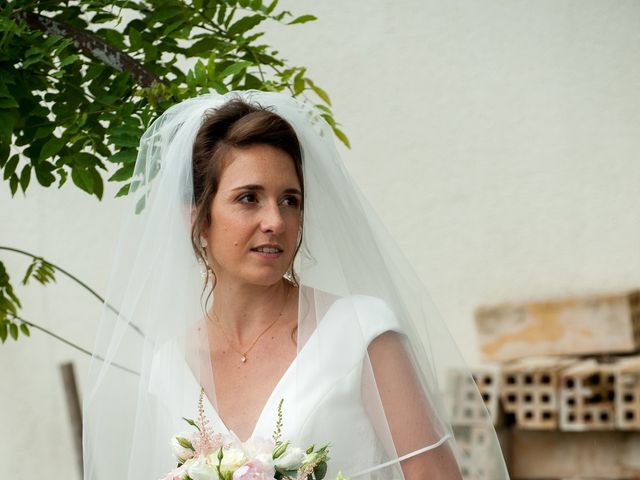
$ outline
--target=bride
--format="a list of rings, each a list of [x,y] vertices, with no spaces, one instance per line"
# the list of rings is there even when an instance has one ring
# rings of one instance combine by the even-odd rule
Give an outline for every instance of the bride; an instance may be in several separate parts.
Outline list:
[[[352,479],[461,479],[465,462],[481,460],[489,466],[488,479],[508,478],[489,418],[483,418],[476,427],[486,433],[483,445],[458,444],[448,417],[457,399],[442,391],[448,375],[464,368],[446,329],[413,273],[345,171],[333,143],[329,128],[313,109],[283,94],[251,91],[198,97],[167,110],[143,136],[130,194],[135,209],[124,226],[107,299],[117,314],[105,309],[91,370],[91,388],[85,400],[85,478],[157,479],[175,466],[168,440],[188,427],[182,417],[196,417],[200,398],[210,429],[247,445],[270,438],[279,424],[282,438],[300,447],[329,444],[328,479],[340,472]],[[482,410],[482,401],[478,395],[464,401]]]

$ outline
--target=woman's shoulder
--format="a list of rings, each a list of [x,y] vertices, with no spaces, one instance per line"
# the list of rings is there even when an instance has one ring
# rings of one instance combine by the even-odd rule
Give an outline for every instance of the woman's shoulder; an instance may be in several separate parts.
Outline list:
[[[388,331],[403,332],[397,316],[386,301],[375,296],[356,294],[341,297],[336,297],[327,313],[327,317],[335,327],[344,331],[355,331],[360,334],[367,344],[380,335]]]

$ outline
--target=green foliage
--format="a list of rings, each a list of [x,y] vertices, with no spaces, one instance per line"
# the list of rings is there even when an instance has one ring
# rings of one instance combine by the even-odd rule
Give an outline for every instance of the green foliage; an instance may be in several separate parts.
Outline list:
[[[284,399],[280,399],[277,408],[277,419],[275,428],[272,437],[275,444],[279,446],[282,443],[281,438],[283,422],[283,407],[282,409]],[[286,445],[284,448],[286,449]]]
[[[16,0],[0,7],[0,169],[13,194],[20,188],[25,193],[33,178],[43,186],[62,186],[69,179],[77,187],[101,200],[106,181],[123,183],[116,196],[128,195],[140,136],[152,120],[170,106],[186,98],[212,91],[221,93],[239,89],[285,90],[313,102],[346,146],[349,142],[334,120],[329,96],[307,76],[305,67],[291,66],[271,47],[259,41],[264,33],[257,30],[266,22],[277,22],[286,25],[299,25],[317,19],[312,15],[295,16],[290,12],[278,9],[278,0],[194,0],[190,2],[176,0],[54,1]],[[179,62],[192,66],[185,71],[178,67]]]
[[[13,288],[10,281],[10,277],[1,261],[0,263],[0,340],[3,344],[10,335],[16,341],[20,333],[26,336],[30,336],[30,331],[27,324],[16,319],[18,309],[22,307],[18,298],[14,293]]]
[[[20,333],[26,336],[30,336],[30,330],[28,324],[18,319],[18,311],[21,307],[21,303],[15,294],[11,282],[10,277],[3,263],[0,261],[0,340],[3,344],[10,335],[16,341]],[[31,262],[26,271],[22,281],[25,286],[32,277],[43,285],[55,280],[55,268],[41,257],[33,257]]]
[[[27,269],[22,281],[23,285],[27,285],[30,279],[33,278],[43,285],[55,280],[55,268],[42,257],[33,257],[31,263]]]
[[[15,316],[19,308],[21,308],[21,304],[14,292],[11,284],[10,277],[3,264],[0,261],[0,319],[2,319],[9,315]]]
[[[0,318],[0,341],[4,344],[9,336],[14,340],[17,340],[20,334],[26,336],[30,336],[30,329],[26,323],[17,321],[17,319],[7,317],[5,318]]]
[[[264,33],[257,30],[268,21],[293,26],[316,20],[313,15],[294,16],[290,11],[278,9],[278,0],[137,0],[82,0],[15,0],[0,3],[0,171],[14,196],[19,189],[25,194],[33,180],[46,187],[68,183],[99,199],[103,198],[105,182],[123,183],[115,197],[126,195],[137,187],[132,178],[140,136],[151,122],[171,105],[205,92],[253,89],[289,92],[313,104],[332,127],[337,137],[348,146],[348,140],[334,119],[329,96],[306,75],[306,68],[287,64],[277,51],[260,41]],[[29,334],[28,324],[16,317],[21,306],[4,265],[0,261],[0,340]],[[33,278],[44,285],[54,279],[54,268],[41,257],[34,257],[22,280],[25,285]],[[145,208],[142,196],[137,209]],[[184,72],[179,64],[192,66]]]

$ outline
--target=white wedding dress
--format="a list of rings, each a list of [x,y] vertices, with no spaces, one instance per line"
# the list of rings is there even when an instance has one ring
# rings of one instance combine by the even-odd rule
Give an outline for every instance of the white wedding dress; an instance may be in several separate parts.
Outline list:
[[[372,297],[354,296],[335,300],[275,387],[260,413],[251,438],[271,438],[277,421],[277,408],[279,401],[283,398],[283,418],[282,439],[302,448],[330,444],[330,457],[327,479],[335,478],[339,470],[348,476],[370,479],[379,478],[372,466],[380,466],[390,457],[378,437],[364,405],[362,391],[363,362],[367,359],[367,347],[374,338],[388,331],[401,332],[396,318],[383,301]],[[153,362],[150,389],[175,419],[175,434],[188,430],[182,420],[182,416],[195,418],[201,388],[180,350],[170,343],[159,350]],[[205,403],[205,411],[215,432],[230,432],[208,399]],[[188,378],[181,390],[168,383],[167,378],[183,378]],[[191,412],[171,412],[171,405],[192,405]],[[333,345],[333,351],[328,354],[318,351],[320,345]],[[353,448],[353,438],[358,438],[358,448]],[[305,364],[304,375],[300,375],[300,364]],[[171,459],[171,452],[167,446],[167,459]],[[390,478],[387,469],[384,478]]]
[[[208,113],[238,99],[280,115],[294,128],[303,158],[304,182],[304,236],[294,264],[299,283],[297,356],[273,390],[258,417],[252,436],[270,437],[276,425],[278,402],[283,399],[283,438],[301,447],[330,444],[327,480],[333,480],[338,470],[355,479],[403,479],[398,461],[434,449],[414,461],[403,462],[406,472],[429,471],[429,478],[457,478],[455,460],[492,467],[491,480],[506,480],[508,475],[492,423],[478,391],[465,392],[464,407],[485,413],[478,421],[484,433],[482,442],[460,438],[464,453],[454,442],[448,412],[460,405],[455,393],[442,390],[450,372],[471,381],[471,375],[433,301],[349,174],[335,146],[332,130],[315,107],[280,92],[241,91],[220,95],[211,93],[186,100],[166,110],[142,135],[128,199],[129,207],[114,259],[83,401],[83,443],[85,479],[155,480],[176,467],[169,441],[176,434],[194,431],[181,417],[197,419],[197,406],[202,384],[212,400],[205,408],[213,428],[221,432],[228,430],[215,411],[215,392],[208,340],[193,335],[193,327],[201,326],[203,297],[211,292],[201,279],[191,233],[195,203],[192,156],[195,137]],[[448,240],[437,236],[426,241],[425,248]]]

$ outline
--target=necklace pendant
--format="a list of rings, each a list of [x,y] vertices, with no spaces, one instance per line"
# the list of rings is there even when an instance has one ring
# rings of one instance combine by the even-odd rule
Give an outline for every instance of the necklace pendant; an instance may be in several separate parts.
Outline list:
[[[246,355],[244,353],[241,357],[241,361],[242,363],[246,363],[247,359]]]

